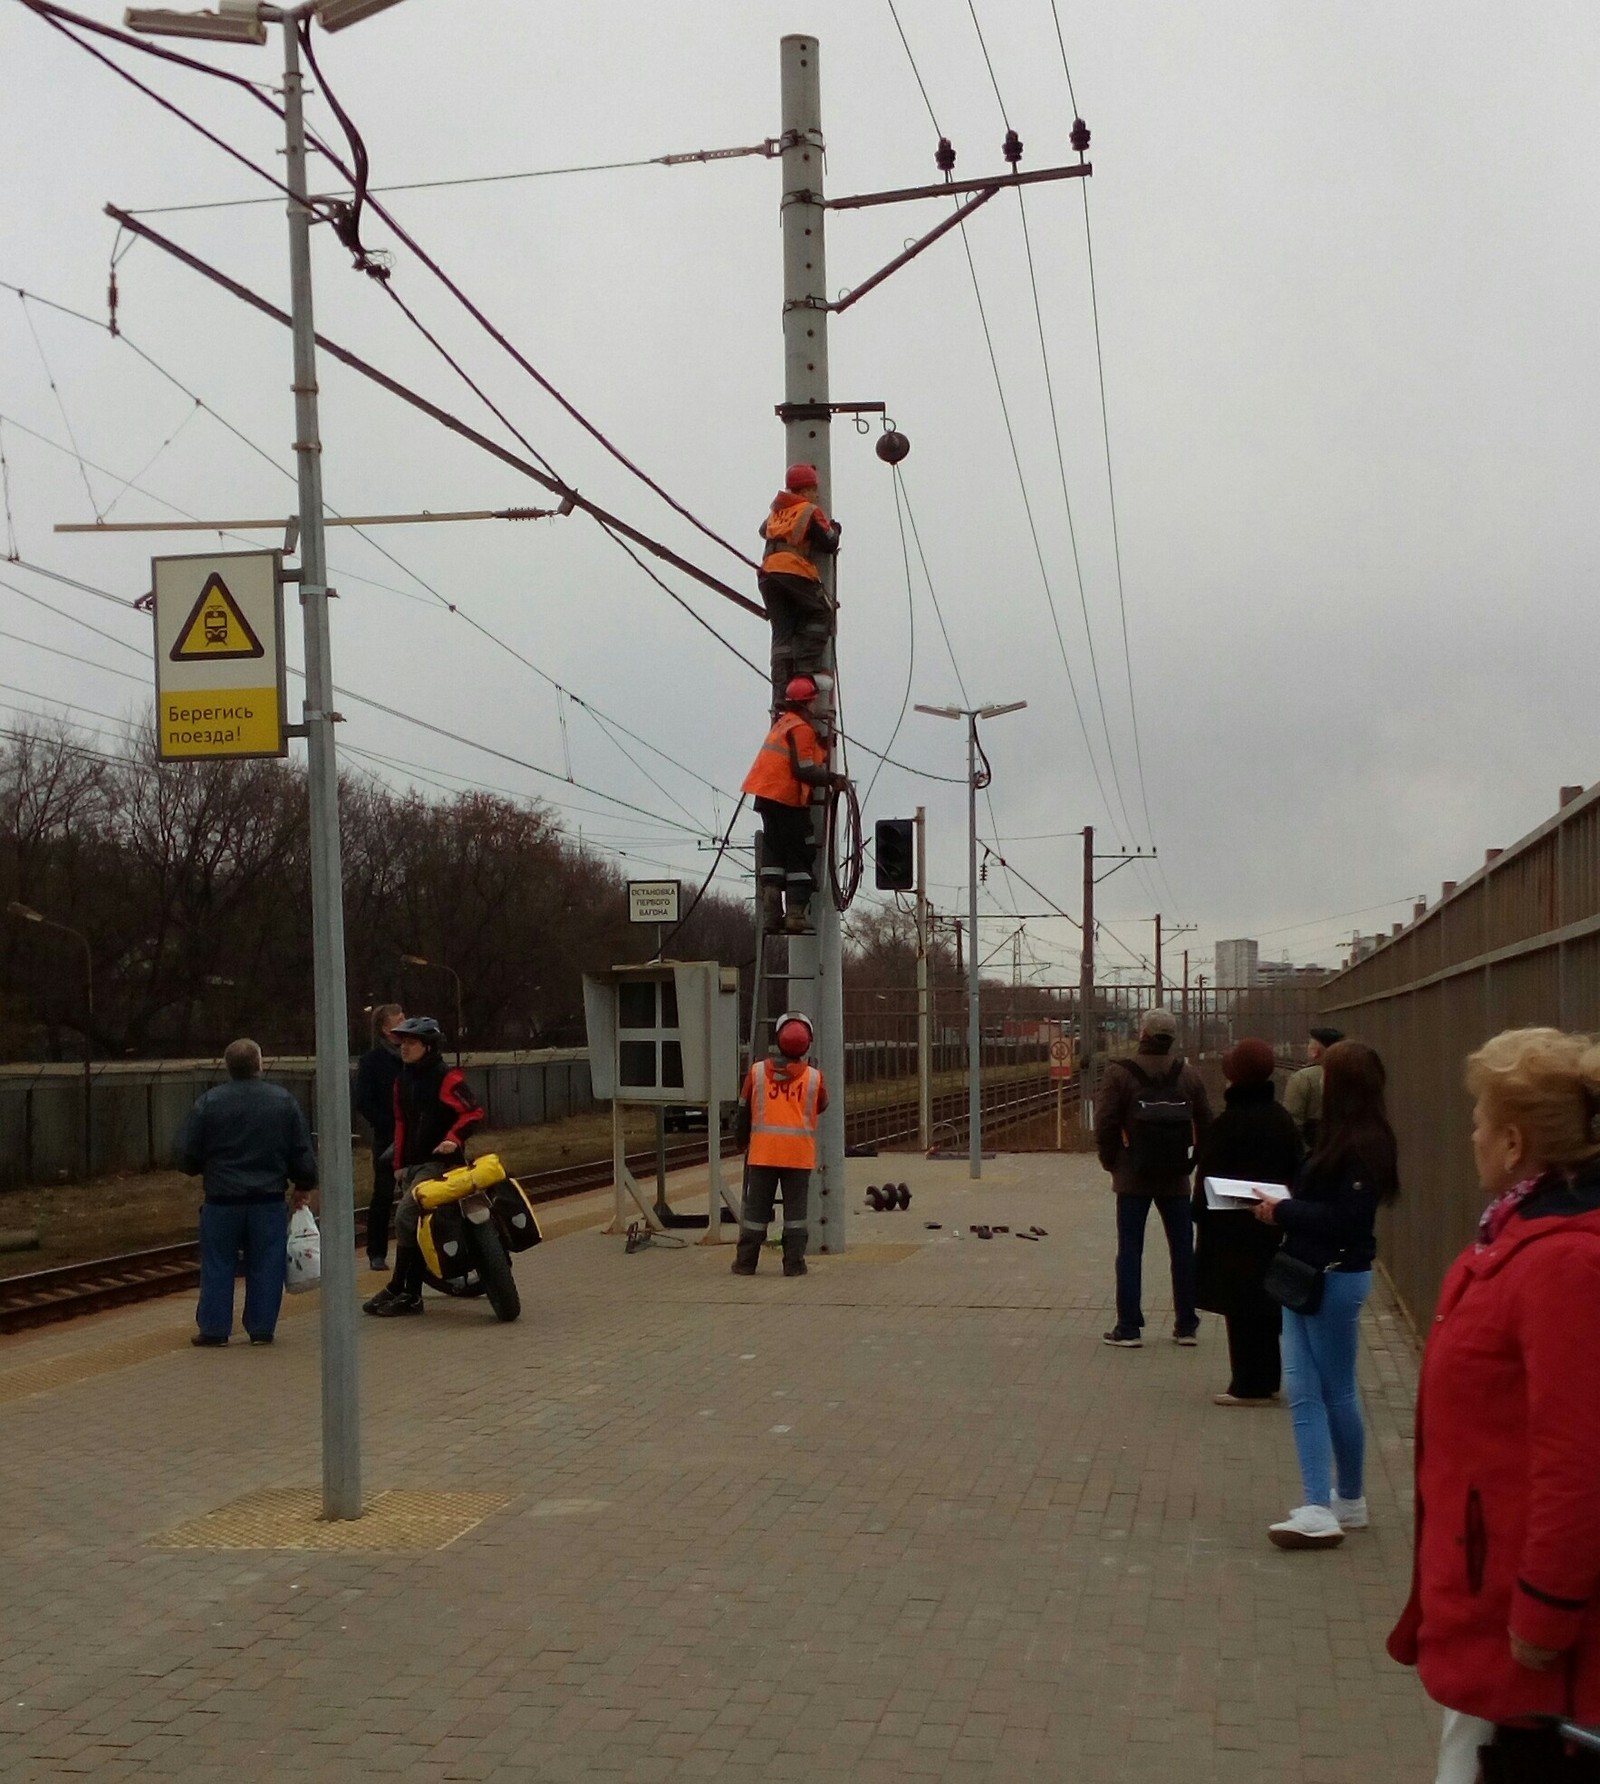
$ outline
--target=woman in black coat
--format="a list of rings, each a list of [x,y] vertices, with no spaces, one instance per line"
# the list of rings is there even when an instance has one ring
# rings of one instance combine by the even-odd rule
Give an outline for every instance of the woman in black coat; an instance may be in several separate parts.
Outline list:
[[[1224,1110],[1211,1125],[1197,1153],[1195,1191],[1197,1304],[1225,1318],[1231,1367],[1229,1390],[1214,1396],[1217,1405],[1270,1405],[1279,1392],[1281,1309],[1262,1289],[1263,1276],[1280,1242],[1279,1232],[1256,1219],[1253,1204],[1241,1204],[1239,1213],[1207,1208],[1203,1182],[1208,1177],[1287,1185],[1294,1181],[1303,1151],[1294,1119],[1275,1098],[1273,1050],[1264,1040],[1239,1041],[1222,1059],[1227,1085]]]

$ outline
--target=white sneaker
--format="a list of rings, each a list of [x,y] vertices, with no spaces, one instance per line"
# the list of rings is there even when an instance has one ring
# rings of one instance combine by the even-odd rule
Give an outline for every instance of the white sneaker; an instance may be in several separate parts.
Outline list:
[[[1347,1531],[1367,1529],[1370,1525],[1365,1495],[1350,1499],[1343,1499],[1336,1491],[1331,1497],[1331,1509],[1341,1528]]]
[[[1269,1526],[1269,1538],[1274,1545],[1286,1549],[1324,1548],[1338,1546],[1344,1539],[1344,1530],[1332,1511],[1327,1506],[1307,1505],[1296,1509],[1287,1519]]]

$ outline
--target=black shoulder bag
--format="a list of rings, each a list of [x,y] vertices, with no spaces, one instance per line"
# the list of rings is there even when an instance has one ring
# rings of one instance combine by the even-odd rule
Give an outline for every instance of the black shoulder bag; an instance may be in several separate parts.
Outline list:
[[[1263,1287],[1268,1295],[1289,1310],[1306,1315],[1314,1314],[1319,1310],[1323,1297],[1326,1272],[1280,1249],[1273,1257],[1263,1278]]]

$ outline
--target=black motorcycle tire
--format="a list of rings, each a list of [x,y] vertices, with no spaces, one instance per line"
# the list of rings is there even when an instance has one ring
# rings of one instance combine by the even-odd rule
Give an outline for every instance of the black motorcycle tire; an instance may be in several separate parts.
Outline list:
[[[466,1225],[466,1237],[484,1293],[498,1320],[505,1324],[514,1321],[520,1316],[521,1304],[510,1261],[499,1236],[491,1223],[480,1224],[469,1221]]]

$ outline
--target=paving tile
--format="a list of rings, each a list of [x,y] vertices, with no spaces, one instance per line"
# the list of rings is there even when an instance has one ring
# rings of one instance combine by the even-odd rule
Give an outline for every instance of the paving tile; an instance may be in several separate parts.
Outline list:
[[[1411,1345],[1402,1320],[1380,1292],[1369,1308],[1361,1375],[1370,1428],[1372,1530],[1329,1555],[1285,1556],[1265,1543],[1264,1525],[1298,1500],[1287,1414],[1213,1408],[1227,1365],[1219,1322],[1207,1318],[1198,1350],[1170,1346],[1158,1234],[1146,1256],[1151,1342],[1139,1353],[1110,1351],[1112,1202],[1092,1159],[999,1158],[973,1187],[962,1165],[905,1160],[917,1214],[853,1216],[853,1255],[818,1259],[805,1281],[731,1278],[725,1246],[623,1253],[620,1242],[577,1229],[518,1260],[524,1319],[499,1328],[475,1304],[432,1302],[423,1321],[363,1325],[366,1490],[481,1497],[488,1515],[440,1552],[161,1549],[161,1538],[248,1496],[314,1486],[319,1478],[317,1297],[294,1302],[271,1351],[189,1349],[190,1305],[168,1300],[0,1344],[0,1488],[8,1507],[0,1693],[6,1776],[275,1784],[281,1778],[452,1780],[985,1780],[1081,1778],[1088,1784],[1394,1784],[1428,1775],[1436,1726],[1412,1676],[1389,1664],[1381,1645],[1409,1577]],[[953,1238],[983,1219],[1050,1230],[1038,1246]]]

